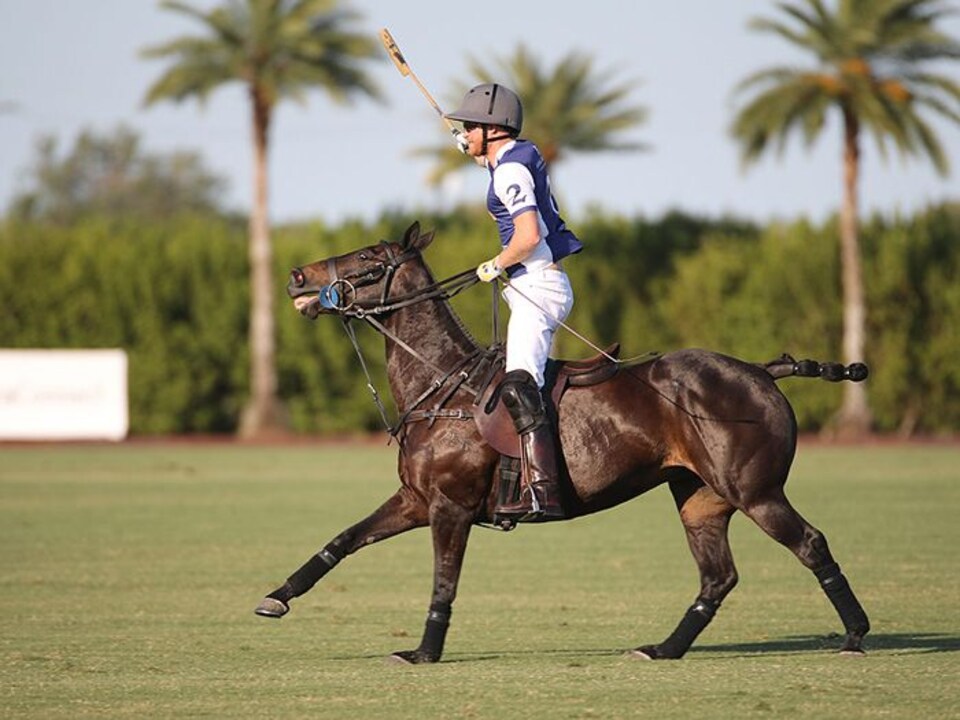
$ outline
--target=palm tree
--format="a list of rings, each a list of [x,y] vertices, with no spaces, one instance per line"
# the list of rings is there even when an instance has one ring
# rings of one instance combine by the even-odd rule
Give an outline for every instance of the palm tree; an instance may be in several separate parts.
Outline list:
[[[203,102],[213,90],[232,81],[244,84],[250,103],[254,157],[254,200],[249,223],[249,254],[251,270],[250,367],[251,397],[240,421],[240,434],[247,437],[285,427],[284,412],[277,395],[278,384],[275,363],[274,285],[268,218],[268,189],[267,156],[272,115],[277,104],[288,97],[302,103],[308,89],[320,88],[336,101],[346,101],[359,94],[380,98],[378,89],[359,66],[361,61],[380,57],[379,47],[370,36],[347,31],[347,26],[362,16],[339,6],[338,0],[229,0],[206,12],[174,0],[167,0],[160,7],[187,15],[203,23],[209,34],[202,36],[185,36],[142,51],[146,58],[171,58],[172,64],[148,90],[145,101],[148,105],[161,100],[181,101],[193,97]]]
[[[840,217],[841,260],[843,297],[843,354],[848,363],[864,357],[866,312],[858,235],[858,191],[861,131],[870,131],[885,159],[890,141],[902,156],[925,155],[942,176],[948,171],[948,161],[932,127],[921,114],[925,109],[960,124],[960,87],[954,78],[926,69],[929,61],[960,59],[960,44],[934,27],[949,12],[942,0],[840,0],[833,12],[820,0],[803,0],[795,3],[778,3],[786,21],[758,18],[751,22],[753,29],[776,34],[816,57],[817,67],[810,69],[780,67],[764,70],[745,79],[737,88],[755,92],[736,115],[731,131],[740,144],[745,164],[754,161],[774,143],[781,154],[792,130],[800,131],[808,147],[822,133],[828,111],[837,110],[843,125],[843,195]],[[852,437],[868,432],[872,418],[863,385],[846,383],[843,403],[836,419],[837,431]]]
[[[612,136],[643,123],[648,115],[644,107],[625,105],[625,100],[635,83],[610,84],[612,73],[595,74],[592,59],[574,51],[563,58],[549,71],[521,44],[511,57],[495,59],[495,71],[491,72],[475,58],[470,58],[470,71],[478,83],[502,82],[520,95],[524,107],[523,136],[538,146],[548,166],[566,157],[568,153],[619,150],[633,151],[647,149],[643,144],[618,141]],[[420,151],[435,157],[437,161],[428,178],[435,184],[448,174],[471,164],[448,140],[442,145]],[[463,83],[452,95],[458,103],[469,86]]]

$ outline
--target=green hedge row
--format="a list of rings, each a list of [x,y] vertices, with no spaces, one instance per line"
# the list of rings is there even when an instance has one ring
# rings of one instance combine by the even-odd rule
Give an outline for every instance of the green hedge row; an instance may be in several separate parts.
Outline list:
[[[89,219],[69,228],[9,223],[0,229],[0,346],[17,348],[122,347],[129,352],[131,429],[134,434],[234,431],[248,389],[246,226],[216,217],[183,216],[162,223]],[[595,215],[576,226],[588,249],[567,264],[578,298],[569,322],[598,345],[621,339],[626,355],[691,346],[706,347],[754,361],[765,361],[785,351],[800,357],[839,360],[841,323],[837,229],[833,221],[819,227],[803,221],[758,226],[734,220],[708,220],[672,213],[656,221]],[[879,430],[952,432],[960,428],[960,322],[960,206],[945,204],[909,218],[873,218],[862,229],[868,308],[869,395]],[[337,319],[309,321],[294,312],[283,291],[288,268],[399,235],[413,218],[387,213],[375,222],[288,227],[274,230],[278,307],[278,366],[281,390],[296,431],[327,433],[380,428],[380,420],[350,346]],[[492,225],[480,210],[466,208],[444,215],[419,218],[423,226],[438,233],[426,256],[437,277],[446,277],[479,263],[496,248]],[[788,379],[783,383],[805,431],[823,427],[840,403],[840,388],[824,383]],[[491,340],[490,287],[478,286],[453,300],[456,309],[481,343]],[[382,368],[382,339],[362,329],[361,339],[383,397],[389,399]],[[586,357],[594,352],[561,330],[555,351],[563,357]]]

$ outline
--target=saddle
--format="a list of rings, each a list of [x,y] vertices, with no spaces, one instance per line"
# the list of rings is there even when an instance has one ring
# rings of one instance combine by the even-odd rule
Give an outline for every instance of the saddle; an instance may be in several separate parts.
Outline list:
[[[546,405],[556,428],[562,397],[570,387],[585,387],[603,383],[616,375],[621,366],[609,359],[607,355],[619,359],[621,348],[620,343],[613,343],[600,354],[585,360],[549,360],[545,369],[545,383],[542,391]],[[473,403],[479,409],[473,413],[474,421],[485,441],[504,456],[520,457],[520,440],[510,416],[503,404],[499,402],[499,388],[504,371],[501,363],[498,371],[494,374]]]

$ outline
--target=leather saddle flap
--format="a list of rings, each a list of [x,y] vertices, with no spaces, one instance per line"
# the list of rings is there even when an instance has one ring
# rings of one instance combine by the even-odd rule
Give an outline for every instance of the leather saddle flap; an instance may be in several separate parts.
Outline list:
[[[552,401],[553,409],[558,415],[562,395],[568,387],[582,387],[598,384],[612,378],[620,366],[607,357],[619,358],[621,348],[618,342],[605,349],[605,353],[580,361],[549,360],[545,374],[545,386],[543,391],[548,403]],[[498,400],[491,402],[494,394],[499,392],[499,385],[505,372],[501,369],[475,402],[474,420],[484,440],[501,454],[516,457],[520,457],[520,442],[512,420],[505,406]],[[493,408],[486,412],[491,403]]]

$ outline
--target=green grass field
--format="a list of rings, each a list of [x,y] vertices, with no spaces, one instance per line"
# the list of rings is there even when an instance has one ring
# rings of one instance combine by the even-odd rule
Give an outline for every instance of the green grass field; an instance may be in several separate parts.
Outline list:
[[[375,545],[347,559],[277,622],[254,616],[256,602],[338,532],[370,512],[395,489],[395,449],[368,445],[275,447],[131,444],[114,447],[0,447],[0,718],[148,717],[489,718],[960,717],[960,584],[956,511],[960,506],[960,448],[947,446],[801,447],[788,487],[793,502],[825,535],[874,624],[863,659],[838,656],[840,624],[812,575],[743,516],[735,516],[730,534],[742,581],[684,660],[654,663],[624,658],[623,650],[665,638],[697,593],[697,575],[666,487],[607,513],[565,524],[524,528],[508,534],[477,528],[473,532],[443,663],[431,666],[396,666],[384,661],[390,652],[417,646],[429,601],[432,567],[429,531],[421,530]]]

